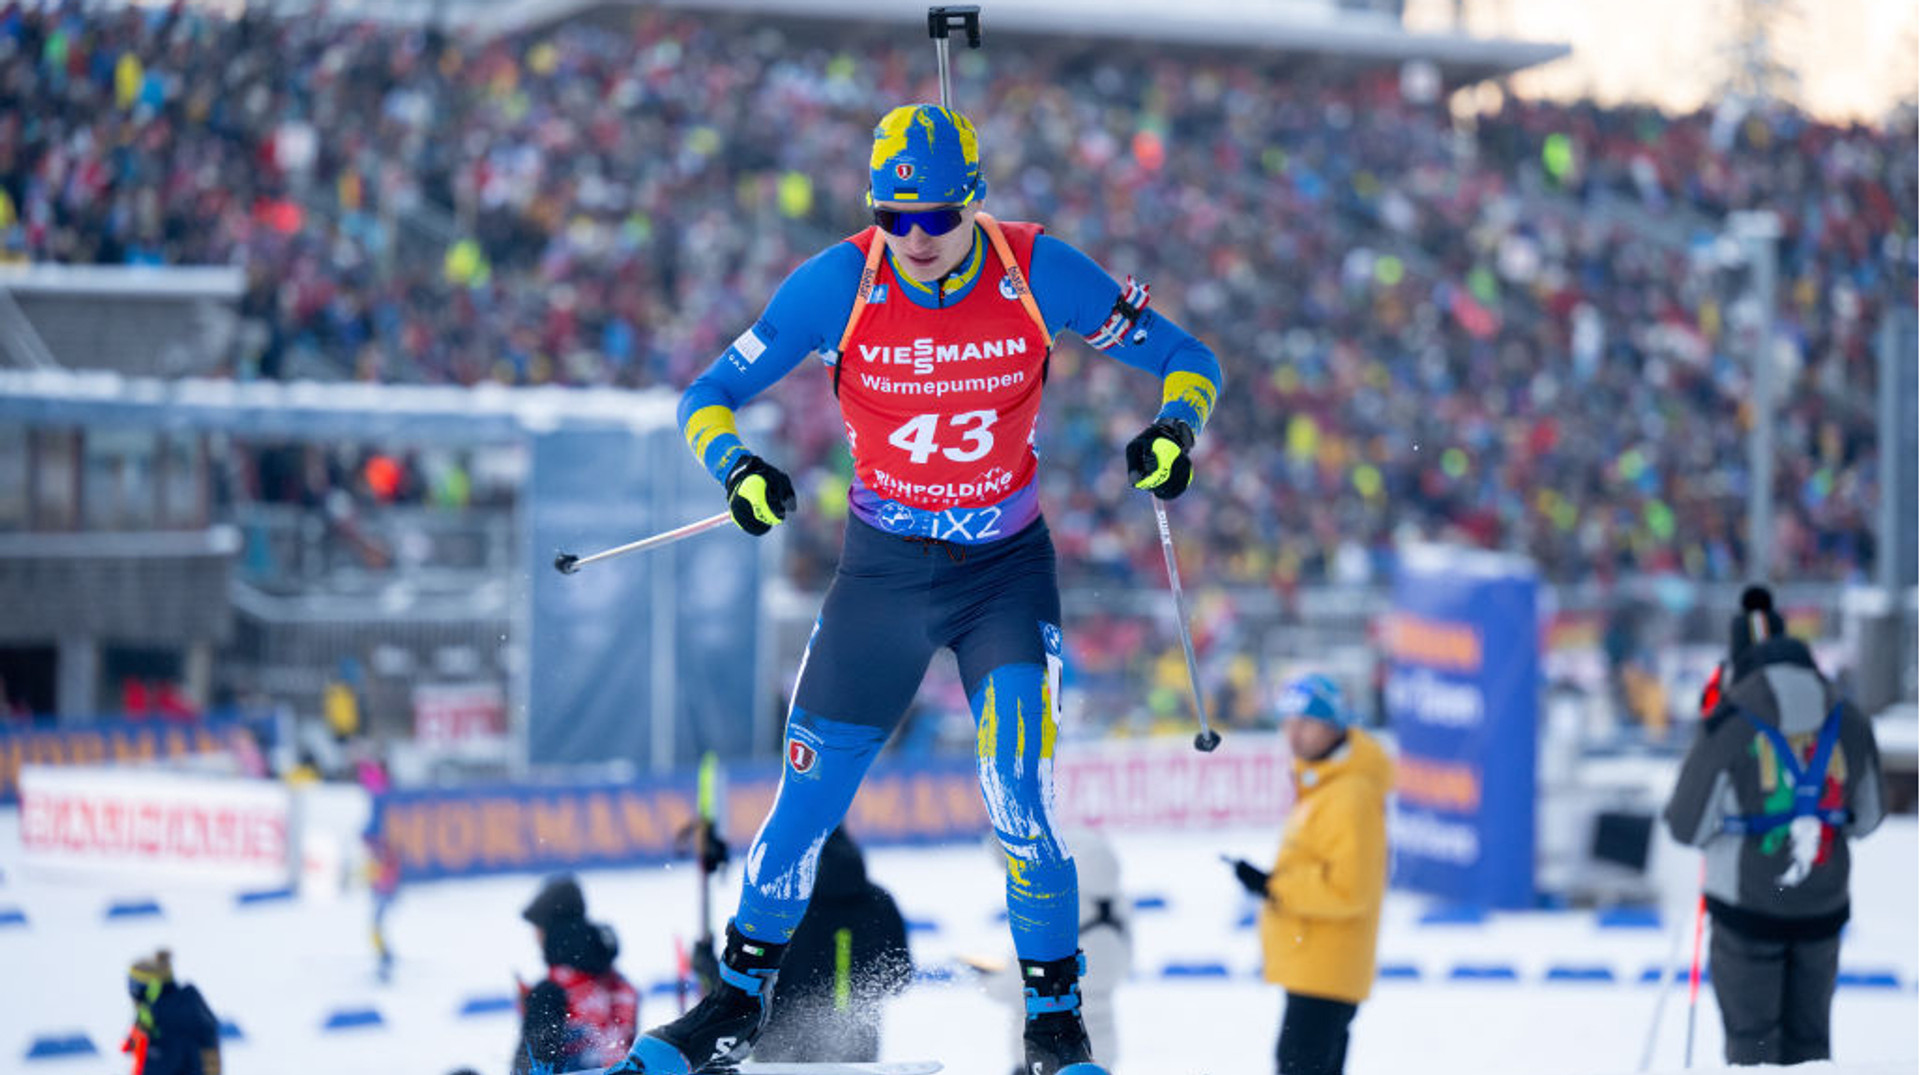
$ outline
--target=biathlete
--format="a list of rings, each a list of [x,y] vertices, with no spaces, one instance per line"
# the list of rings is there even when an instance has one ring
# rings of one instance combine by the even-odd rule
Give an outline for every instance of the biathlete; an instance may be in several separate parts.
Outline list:
[[[737,524],[752,535],[766,534],[796,506],[789,476],[742,444],[734,411],[817,352],[830,367],[855,468],[842,556],[806,649],[788,713],[784,772],[774,804],[746,856],[738,911],[727,927],[718,987],[689,1013],[642,1036],[614,1073],[684,1073],[724,1066],[749,1054],[787,941],[807,908],[821,845],[843,818],[869,765],[907,709],[937,647],[953,650],[977,725],[978,773],[989,817],[1008,860],[1006,906],[1026,992],[1025,1071],[1035,1075],[1099,1075],[1080,1014],[1076,867],[1051,818],[1052,771],[1063,646],[1054,548],[1037,500],[1034,432],[1057,332],[1078,331],[1097,350],[1161,378],[1163,403],[1151,424],[1124,448],[1131,483],[1164,499],[1180,495],[1191,479],[1190,449],[1213,408],[1223,377],[1212,350],[1149,306],[1149,288],[1130,279],[1122,286],[1082,252],[1030,223],[998,222],[980,208],[986,192],[974,126],[959,112],[919,103],[893,109],[876,126],[870,162],[873,225],[807,260],[781,284],[763,314],[683,393],[678,416],[691,451],[724,487]]]

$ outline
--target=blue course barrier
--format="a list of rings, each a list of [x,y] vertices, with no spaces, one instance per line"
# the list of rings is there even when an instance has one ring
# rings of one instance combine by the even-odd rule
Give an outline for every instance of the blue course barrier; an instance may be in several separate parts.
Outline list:
[[[150,899],[137,899],[116,902],[110,905],[105,913],[105,918],[110,921],[123,919],[153,917],[164,917],[163,910],[157,901]]]
[[[936,934],[942,931],[938,922],[930,919],[914,918],[905,918],[905,928],[909,934]]]
[[[1512,966],[1500,964],[1488,965],[1457,965],[1448,972],[1448,979],[1454,981],[1514,982],[1518,980],[1518,974]]]
[[[459,1017],[487,1016],[507,1013],[515,1010],[517,1006],[515,999],[508,995],[494,995],[468,998],[461,1006],[458,1012]]]
[[[322,1031],[333,1031],[380,1027],[384,1027],[384,1020],[380,1012],[375,1008],[339,1009],[329,1014],[322,1025]]]
[[[1377,975],[1380,980],[1419,981],[1422,977],[1422,973],[1417,966],[1410,964],[1383,964],[1379,967]]]
[[[1165,965],[1161,972],[1161,978],[1226,978],[1231,976],[1226,965],[1216,962],[1178,962]]]
[[[235,897],[236,907],[245,907],[293,900],[296,893],[291,886],[267,890],[240,892]]]
[[[1857,971],[1842,970],[1837,974],[1836,987],[1872,988],[1879,989],[1897,989],[1901,987],[1901,982],[1896,972],[1887,970]]]
[[[1659,930],[1662,925],[1660,911],[1656,908],[1617,907],[1599,912],[1596,917],[1596,925],[1602,929],[1646,929]]]
[[[0,927],[17,926],[25,926],[28,920],[24,912],[18,909],[0,909]]]
[[[1483,925],[1487,920],[1487,912],[1485,908],[1469,904],[1442,904],[1431,907],[1422,914],[1418,921],[1420,925]]]
[[[1658,983],[1661,979],[1661,972],[1658,965],[1647,967],[1641,974],[1639,980],[1642,984]],[[1684,983],[1690,979],[1690,968],[1684,964],[1673,968],[1670,981]],[[1710,966],[1703,961],[1701,968],[1701,981],[1705,983],[1711,980]]]
[[[219,1036],[221,1040],[243,1041],[245,1036],[237,1024],[227,1019],[221,1019],[219,1025]]]
[[[1137,897],[1133,901],[1132,906],[1135,911],[1151,911],[1166,910],[1170,903],[1164,895],[1151,894]]]
[[[35,1037],[24,1056],[28,1060],[38,1060],[97,1055],[97,1050],[88,1036],[83,1033]]]
[[[1616,978],[1611,968],[1603,966],[1563,966],[1550,967],[1546,975],[1547,982],[1593,982],[1612,983]]]

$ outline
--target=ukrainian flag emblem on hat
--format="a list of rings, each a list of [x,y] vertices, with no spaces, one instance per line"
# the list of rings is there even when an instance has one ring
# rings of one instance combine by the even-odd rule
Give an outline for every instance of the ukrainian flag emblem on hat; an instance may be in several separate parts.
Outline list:
[[[929,104],[900,105],[883,116],[875,128],[870,164],[871,178],[870,201],[964,205],[984,195],[987,186],[980,174],[978,140],[973,123],[960,113]]]

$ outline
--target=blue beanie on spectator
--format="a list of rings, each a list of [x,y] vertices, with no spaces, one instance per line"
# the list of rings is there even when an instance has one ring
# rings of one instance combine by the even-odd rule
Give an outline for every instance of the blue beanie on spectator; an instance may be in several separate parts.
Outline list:
[[[986,183],[981,177],[977,134],[971,121],[963,114],[931,104],[902,105],[888,112],[876,125],[870,162],[872,201],[965,205],[985,195]]]
[[[1340,688],[1327,676],[1317,673],[1301,676],[1291,681],[1282,693],[1278,706],[1278,714],[1283,719],[1298,717],[1320,721],[1345,730],[1354,724],[1353,715],[1346,705]]]

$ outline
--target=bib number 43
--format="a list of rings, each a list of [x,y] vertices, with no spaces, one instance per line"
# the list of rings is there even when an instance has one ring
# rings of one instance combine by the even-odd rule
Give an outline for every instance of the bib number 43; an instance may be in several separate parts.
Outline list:
[[[993,446],[991,427],[998,417],[995,410],[981,410],[946,416],[946,425],[958,428],[958,445],[942,446],[939,438],[942,414],[919,414],[895,429],[888,437],[888,443],[908,453],[912,463],[923,464],[937,453],[955,462],[970,462],[986,456]]]

